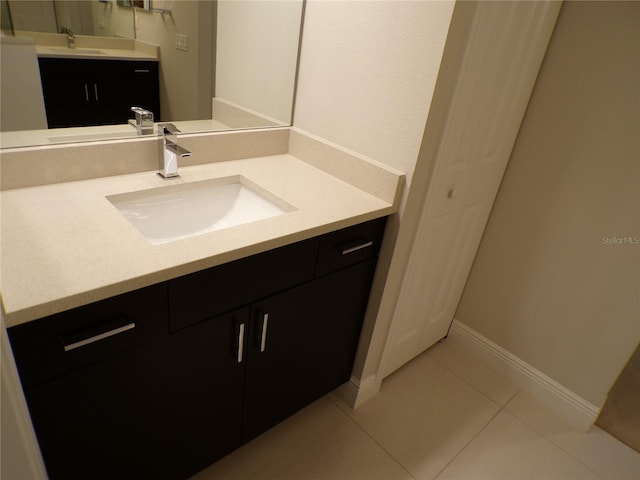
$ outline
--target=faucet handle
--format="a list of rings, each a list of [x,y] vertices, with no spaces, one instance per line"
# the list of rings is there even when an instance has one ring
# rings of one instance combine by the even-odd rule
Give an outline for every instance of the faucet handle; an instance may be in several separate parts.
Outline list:
[[[158,126],[159,130],[160,128],[162,132],[164,134],[176,134],[181,132],[174,124],[170,123],[162,123],[158,124]]]
[[[147,110],[140,107],[132,106],[131,109],[134,113],[137,121],[138,123],[150,120],[153,122],[153,112]]]
[[[131,109],[133,112],[141,114],[141,115],[146,114],[151,114],[152,112],[141,107],[136,106],[132,106]]]

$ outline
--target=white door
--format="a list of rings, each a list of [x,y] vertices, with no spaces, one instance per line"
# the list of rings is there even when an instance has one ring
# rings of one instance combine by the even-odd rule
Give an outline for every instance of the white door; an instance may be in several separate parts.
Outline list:
[[[478,247],[523,117],[560,8],[560,2],[478,2],[460,73],[455,88],[417,231],[397,303],[391,329],[383,357],[382,374],[386,376],[445,336],[450,326]]]

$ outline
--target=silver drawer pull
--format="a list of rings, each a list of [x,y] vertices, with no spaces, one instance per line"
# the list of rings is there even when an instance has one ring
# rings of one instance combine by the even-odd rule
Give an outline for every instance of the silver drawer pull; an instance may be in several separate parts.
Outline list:
[[[243,359],[244,334],[245,323],[241,323],[239,326],[238,342],[237,357],[237,363],[242,363]]]
[[[131,322],[131,323],[125,325],[108,331],[64,346],[64,351],[69,351],[104,339],[135,328],[135,323]]]
[[[345,255],[365,248],[369,247],[373,245],[373,241],[369,241],[352,247],[342,249],[342,255]]]
[[[263,352],[265,351],[266,345],[267,330],[269,315],[268,313],[267,313],[263,315],[262,329],[261,336],[260,351]]]
[[[134,73],[148,73],[151,71],[148,69],[136,69],[135,68]]]

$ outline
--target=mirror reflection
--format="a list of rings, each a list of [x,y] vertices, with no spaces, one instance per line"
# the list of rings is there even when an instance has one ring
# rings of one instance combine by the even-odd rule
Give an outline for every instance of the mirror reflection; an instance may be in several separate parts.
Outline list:
[[[290,125],[291,121],[294,88],[304,0],[206,0],[195,1],[143,0],[141,9],[116,0],[52,1],[2,1],[8,9],[14,36],[3,35],[1,41],[1,148],[130,137],[142,134],[135,126],[133,106],[153,112],[155,122],[174,122],[184,133]]]
[[[65,0],[7,0],[7,5],[9,10],[14,31],[21,32],[32,32],[63,33],[65,29],[72,29],[76,35],[111,36],[126,38],[135,38],[133,5],[130,0],[125,4],[123,0],[111,1]]]

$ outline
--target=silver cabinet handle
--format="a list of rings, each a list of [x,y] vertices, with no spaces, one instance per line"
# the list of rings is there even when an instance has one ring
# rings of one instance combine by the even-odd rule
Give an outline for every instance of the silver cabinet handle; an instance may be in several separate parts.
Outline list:
[[[261,338],[260,347],[260,351],[263,352],[265,351],[266,347],[267,330],[268,324],[269,315],[270,314],[266,313],[263,316],[262,325]]]
[[[71,343],[64,346],[64,351],[70,351],[83,346],[93,343],[118,334],[135,328],[135,323],[132,322],[122,326],[94,336]]]
[[[99,100],[98,93],[98,89],[97,84],[94,84],[94,86],[95,100],[97,101]]]
[[[342,248],[342,255],[345,255],[365,248],[369,247],[373,245],[373,241],[369,241],[352,247],[346,248]]]
[[[89,101],[88,87],[86,83],[84,84],[85,94],[85,98],[88,103]]]
[[[242,323],[239,326],[238,342],[237,355],[237,363],[242,363],[243,359],[244,336],[245,325],[246,324]]]
[[[134,69],[134,73],[148,73],[151,71],[148,69]]]

